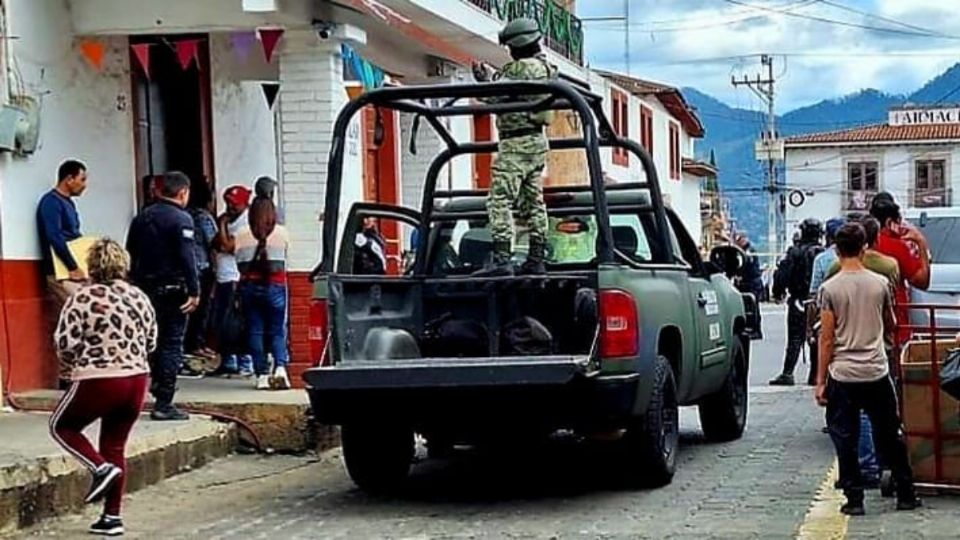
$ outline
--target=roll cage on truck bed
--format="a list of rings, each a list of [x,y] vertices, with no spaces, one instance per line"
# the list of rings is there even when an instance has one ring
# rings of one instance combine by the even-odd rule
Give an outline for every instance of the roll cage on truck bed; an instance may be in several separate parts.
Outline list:
[[[741,296],[719,270],[734,274],[739,261],[714,256],[706,265],[676,216],[665,208],[655,166],[649,153],[636,142],[616,135],[604,114],[602,98],[585,87],[564,81],[519,81],[382,88],[366,92],[344,106],[335,122],[328,166],[320,263],[312,274],[315,302],[324,306],[310,332],[318,365],[303,374],[315,418],[322,422],[341,425],[344,459],[352,479],[363,489],[379,491],[396,487],[409,472],[415,432],[425,436],[431,456],[462,444],[477,444],[502,438],[503,433],[531,435],[568,428],[582,434],[617,432],[624,459],[623,476],[638,484],[659,485],[669,482],[675,469],[680,405],[699,404],[702,427],[710,440],[729,440],[740,436],[746,423],[749,334],[757,319],[744,306],[756,307],[749,295]],[[439,172],[457,156],[497,152],[498,142],[458,142],[440,120],[446,117],[545,111],[574,111],[583,136],[549,140],[551,150],[582,149],[586,155],[589,184],[546,188],[549,215],[587,215],[595,228],[595,256],[583,266],[558,265],[543,276],[490,277],[438,275],[430,266],[442,224],[453,219],[486,219],[482,207],[453,204],[453,198],[476,202],[488,193],[484,190],[437,190]],[[346,254],[353,256],[353,241],[337,242],[347,127],[358,112],[368,106],[415,114],[414,131],[423,118],[445,144],[426,172],[420,212],[360,202],[354,206],[345,227],[356,226],[360,215],[394,215],[418,230],[415,261],[403,276],[355,275],[344,262]],[[499,353],[501,319],[518,315],[540,318],[558,343],[550,353]],[[486,322],[483,353],[432,354],[430,324],[445,317]],[[643,167],[645,181],[605,185],[599,148],[620,147],[635,155]],[[639,240],[655,255],[645,260],[628,257],[611,223],[611,209],[620,219],[629,211],[637,225],[627,243],[635,251]],[[574,324],[588,324],[587,340],[572,342],[567,335],[584,330]]]
[[[546,188],[546,192],[574,192],[589,189],[595,202],[599,240],[597,256],[600,263],[614,261],[614,255],[605,190],[648,190],[660,234],[669,243],[667,223],[662,196],[654,163],[648,152],[634,141],[616,135],[603,111],[601,97],[580,86],[563,81],[502,81],[487,83],[391,87],[377,89],[362,94],[344,107],[335,122],[327,176],[321,262],[311,277],[333,272],[343,172],[346,129],[354,116],[366,106],[380,107],[400,112],[412,113],[427,120],[446,146],[435,158],[428,170],[422,198],[420,238],[425,238],[429,231],[435,200],[441,198],[484,195],[485,190],[437,191],[437,179],[442,168],[456,156],[471,154],[494,153],[498,148],[498,142],[458,142],[439,119],[445,117],[559,110],[573,110],[578,116],[583,134],[582,138],[550,139],[550,150],[586,149],[589,186],[570,186],[559,188]],[[647,181],[605,186],[599,151],[599,147],[618,147],[630,151],[640,160]],[[474,102],[457,106],[457,101],[465,99],[500,98],[510,95],[513,99],[534,96],[546,96],[536,101],[514,101],[494,103]],[[421,273],[426,260],[427,242],[420,242],[413,273]],[[429,106],[426,100],[447,100],[440,106]]]

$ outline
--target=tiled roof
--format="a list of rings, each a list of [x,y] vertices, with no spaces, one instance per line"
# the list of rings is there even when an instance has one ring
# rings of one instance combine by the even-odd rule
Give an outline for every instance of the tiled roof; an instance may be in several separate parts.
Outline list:
[[[618,73],[600,70],[596,70],[598,74],[618,85],[635,95],[655,95],[671,115],[680,120],[688,134],[693,137],[703,137],[705,132],[704,126],[694,110],[686,101],[679,89],[660,83],[628,76]]]
[[[889,143],[919,141],[960,141],[960,124],[932,124],[898,125],[879,124],[843,130],[802,135],[787,138],[785,142],[786,146],[828,144],[852,144]]]

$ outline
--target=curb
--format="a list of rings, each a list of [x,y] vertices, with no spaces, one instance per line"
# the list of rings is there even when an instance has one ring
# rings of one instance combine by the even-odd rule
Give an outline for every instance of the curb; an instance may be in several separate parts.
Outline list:
[[[187,409],[225,415],[241,420],[254,431],[265,449],[282,453],[302,453],[308,451],[321,452],[339,446],[339,432],[336,427],[315,423],[308,404],[259,403],[230,403],[199,401],[194,400],[177,403]],[[52,410],[57,404],[59,396],[25,394],[16,398],[24,407],[32,409]],[[248,440],[244,428],[238,428],[237,433],[238,440]]]
[[[47,456],[40,456],[31,462],[22,462],[0,468],[0,534],[6,534],[38,523],[45,519],[68,513],[80,511],[84,507],[83,500],[89,485],[90,476],[87,470],[64,452]],[[177,426],[163,432],[146,435],[131,440],[127,449],[127,493],[135,491],[181,473],[201,467],[214,459],[227,455],[233,451],[237,438],[235,426],[207,420],[200,420]]]

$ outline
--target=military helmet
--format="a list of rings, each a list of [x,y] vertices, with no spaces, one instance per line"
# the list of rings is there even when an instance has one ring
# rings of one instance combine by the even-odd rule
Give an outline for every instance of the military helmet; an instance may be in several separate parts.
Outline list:
[[[519,18],[513,20],[506,24],[499,34],[499,44],[514,48],[521,48],[532,44],[540,40],[543,37],[538,24],[535,20],[528,18]]]
[[[819,239],[823,234],[823,227],[819,219],[811,218],[804,219],[800,226],[801,237],[805,239]]]

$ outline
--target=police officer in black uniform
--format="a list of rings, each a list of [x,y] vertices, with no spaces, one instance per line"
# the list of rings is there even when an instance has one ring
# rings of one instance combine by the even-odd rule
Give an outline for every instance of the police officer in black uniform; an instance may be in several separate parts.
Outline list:
[[[813,261],[817,254],[823,251],[821,240],[824,232],[821,222],[814,218],[808,218],[800,224],[800,236],[797,243],[789,249],[777,269],[774,281],[774,298],[780,301],[787,294],[787,346],[782,374],[768,382],[770,385],[791,386],[795,384],[794,371],[806,339],[806,310],[805,303],[809,298],[809,287],[812,271]],[[811,365],[815,366],[818,352],[815,346],[810,346]]]
[[[152,393],[156,402],[151,418],[155,420],[186,420],[189,416],[173,405],[177,376],[183,361],[183,346],[188,317],[199,305],[200,287],[194,249],[194,227],[192,218],[184,209],[189,201],[190,181],[185,174],[173,170],[158,180],[155,203],[143,210],[133,221],[127,238],[127,248],[131,255],[131,280],[149,295],[157,315],[158,329],[158,347],[151,359]]]
[[[764,296],[763,291],[764,287],[760,265],[759,258],[748,237],[744,234],[738,234],[735,238],[735,243],[743,252],[744,258],[743,265],[740,271],[739,279],[735,281],[737,287],[740,292],[753,294],[759,305]],[[760,310],[758,306],[757,315],[757,326],[751,338],[756,339],[762,339],[762,327]]]

